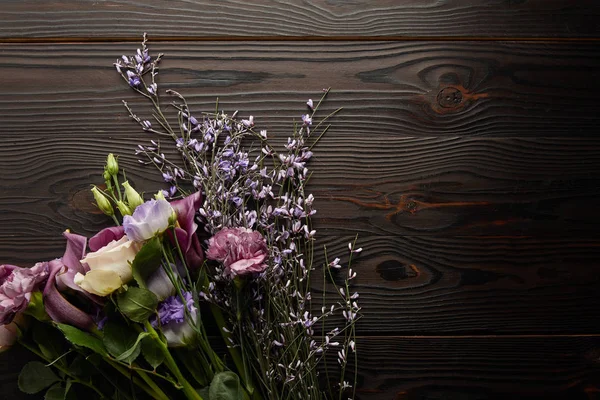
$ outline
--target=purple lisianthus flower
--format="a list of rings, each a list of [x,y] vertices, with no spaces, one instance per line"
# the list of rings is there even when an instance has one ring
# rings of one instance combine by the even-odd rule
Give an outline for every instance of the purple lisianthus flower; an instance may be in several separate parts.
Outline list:
[[[267,267],[265,261],[267,257],[268,251],[265,239],[259,232],[244,228],[225,228],[220,231],[209,240],[209,244],[206,256],[210,259],[222,262],[225,268],[224,274],[232,277],[264,271]]]
[[[151,322],[152,326],[161,330],[167,340],[167,345],[171,347],[177,347],[184,346],[190,342],[194,336],[194,329],[185,319],[185,308],[186,306],[195,324],[196,320],[196,310],[191,292],[184,292],[183,296],[185,300],[185,305],[179,296],[170,296],[160,303],[158,309],[158,318],[154,318]]]
[[[173,209],[169,203],[165,200],[155,200],[153,199],[142,204],[136,208],[132,216],[126,215],[123,220],[124,231],[128,238],[133,241],[142,242],[153,237],[158,233],[164,232],[168,228],[170,219],[173,214]]]
[[[202,201],[202,196],[200,190],[182,199],[169,203],[177,215],[177,225],[175,229],[175,235],[184,255],[187,266],[192,269],[200,267],[204,260],[204,254],[196,233],[198,226],[195,221],[195,216],[201,205]]]
[[[74,283],[74,278],[77,273],[83,273],[87,272],[86,267],[79,261],[84,258],[86,249],[87,238],[83,236],[66,232],[62,233],[67,241],[66,249],[61,261],[66,268],[56,274],[56,283],[59,291],[63,291],[69,288],[78,291],[82,291],[82,289]]]
[[[37,263],[33,268],[22,268],[11,265],[0,265],[0,325],[4,325],[10,323],[16,314],[24,310],[27,306],[31,298],[31,293],[39,289],[39,285],[48,277],[48,268],[46,263]]]
[[[49,276],[44,289],[43,295],[44,303],[46,311],[53,321],[60,323],[68,324],[86,330],[91,330],[94,325],[92,317],[69,302],[58,290],[56,282],[56,277],[59,272],[64,272],[67,268],[59,258],[46,263],[49,271]]]
[[[123,226],[118,226],[116,227],[109,227],[102,230],[95,235],[89,239],[89,247],[92,252],[96,252],[97,251],[111,242],[120,240],[125,234]],[[82,259],[83,255],[79,258]]]
[[[45,308],[48,314],[54,321],[75,326],[85,330],[89,330],[95,325],[92,317],[69,302],[60,292],[69,289],[75,290],[79,295],[84,296],[88,299],[97,304],[102,305],[103,301],[97,296],[87,293],[74,283],[74,277],[79,273],[85,273],[89,270],[80,261],[85,255],[87,237],[66,232],[62,234],[67,240],[67,244],[65,252],[62,258],[45,263],[48,269],[48,279],[43,290],[43,295]],[[110,233],[106,230],[96,235],[94,243],[98,244]],[[89,246],[93,248],[91,240]]]

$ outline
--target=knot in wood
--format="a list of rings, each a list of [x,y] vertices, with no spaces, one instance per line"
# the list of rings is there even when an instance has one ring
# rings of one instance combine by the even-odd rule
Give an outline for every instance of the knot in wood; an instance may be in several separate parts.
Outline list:
[[[444,108],[453,108],[458,107],[461,103],[463,99],[463,94],[459,89],[452,87],[448,87],[443,89],[438,93],[437,100],[439,105]]]

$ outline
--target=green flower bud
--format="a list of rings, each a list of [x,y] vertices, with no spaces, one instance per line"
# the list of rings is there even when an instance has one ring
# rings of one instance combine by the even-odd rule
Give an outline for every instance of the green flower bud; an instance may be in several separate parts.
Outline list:
[[[105,182],[109,182],[111,179],[112,178],[110,174],[107,169],[105,169],[103,175],[103,180],[104,178]]]
[[[122,185],[125,189],[125,194],[129,208],[133,210],[145,202],[138,192],[133,189],[128,182],[129,181],[126,181],[122,183]]]
[[[158,200],[166,200],[166,199],[162,190],[159,190],[154,196],[155,199]]]
[[[114,216],[114,210],[109,200],[98,188],[94,186],[91,190],[93,194],[94,198],[99,209],[105,214],[109,216]]]
[[[131,209],[123,201],[119,200],[118,202],[117,200],[117,207],[122,216],[129,215],[133,214],[132,213]]]
[[[107,157],[106,166],[106,171],[112,176],[117,176],[119,172],[119,168],[118,163],[115,157],[112,153],[109,153]]]

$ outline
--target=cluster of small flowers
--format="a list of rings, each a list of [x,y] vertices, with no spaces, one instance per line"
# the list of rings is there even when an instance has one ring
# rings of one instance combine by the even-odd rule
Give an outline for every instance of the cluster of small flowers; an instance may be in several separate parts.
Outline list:
[[[229,329],[238,333],[227,337],[230,347],[239,347],[243,340],[261,347],[264,359],[269,363],[262,372],[269,387],[285,387],[287,391],[311,374],[313,379],[307,382],[316,382],[316,365],[328,350],[338,347],[338,361],[345,368],[347,354],[355,349],[352,330],[361,309],[357,303],[358,294],[349,292],[350,282],[357,274],[348,267],[343,287],[339,289],[340,299],[336,304],[322,308],[319,315],[314,315],[310,288],[315,230],[311,228],[310,218],[316,213],[313,194],[305,194],[305,185],[310,175],[306,164],[313,156],[311,149],[316,141],[311,136],[320,124],[313,128],[313,115],[316,110],[312,100],[307,101],[309,112],[303,115],[292,136],[283,145],[284,151],[279,152],[269,143],[267,131],[254,132],[254,116],[237,120],[237,112],[230,116],[222,112],[193,117],[183,96],[172,90],[165,91],[176,98],[172,105],[178,112],[178,126],[173,129],[160,110],[155,79],[160,56],[153,60],[149,57],[145,43],[136,57],[119,60],[115,65],[131,87],[151,100],[156,110],[154,116],[158,123],[157,128],[149,121],[137,117],[127,105],[130,115],[145,131],[172,138],[182,158],[183,166],[166,159],[160,148],[160,142],[153,141],[147,146],[139,146],[138,154],[145,156],[140,162],[155,165],[170,186],[164,197],[172,197],[184,192],[182,188],[191,186],[203,191],[204,199],[199,212],[199,221],[210,238],[227,228],[256,230],[266,241],[266,269],[245,283],[244,314],[250,317],[246,322],[239,319],[238,294],[230,283],[234,276],[224,264],[213,267],[208,287],[198,296],[226,310],[234,310],[227,315]],[[338,315],[345,328],[336,328],[318,337],[314,331],[327,319]],[[326,274],[343,268],[337,258],[328,265]],[[293,342],[295,347],[306,350],[302,354],[284,350]],[[147,85],[142,76],[150,71],[152,76],[151,84]],[[350,244],[350,256],[361,251]],[[253,148],[253,138],[261,143],[259,148]],[[347,388],[350,384],[344,380],[339,387]],[[316,383],[308,387],[318,391]],[[333,339],[343,335],[343,340]]]
[[[147,37],[145,33],[142,44],[142,48],[137,50],[136,54],[129,56],[124,55],[114,63],[116,69],[131,87],[137,90],[145,89],[150,94],[156,96],[157,92],[157,85],[155,81],[155,77],[158,72],[157,66],[163,54],[160,54],[154,59],[150,57],[147,45]],[[148,72],[152,72],[152,81],[148,86],[144,83],[143,76]]]

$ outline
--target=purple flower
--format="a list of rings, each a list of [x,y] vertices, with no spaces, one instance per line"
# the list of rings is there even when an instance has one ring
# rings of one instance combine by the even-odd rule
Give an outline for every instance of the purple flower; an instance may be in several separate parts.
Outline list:
[[[120,240],[125,234],[123,226],[118,226],[116,227],[109,227],[102,230],[91,238],[89,240],[89,247],[92,252],[96,252],[97,251],[111,242]],[[84,254],[83,253],[79,259],[83,258]],[[85,243],[83,247],[85,248]]]
[[[177,221],[178,225],[175,229],[175,235],[184,255],[187,266],[192,269],[199,268],[202,264],[204,260],[204,254],[196,233],[198,226],[195,221],[195,216],[201,205],[202,201],[202,196],[200,190],[195,193],[180,200],[171,202],[171,206],[177,215]]]
[[[168,228],[170,219],[173,214],[173,209],[169,203],[165,200],[155,200],[153,199],[138,206],[135,210],[132,216],[126,215],[123,220],[123,225],[125,233],[130,240],[142,242],[153,237],[158,233],[162,233]]]
[[[209,240],[209,246],[207,252],[207,258],[222,262],[225,267],[225,274],[231,277],[264,271],[268,266],[264,262],[267,256],[268,251],[265,239],[259,232],[244,228],[225,228],[220,231]]]
[[[90,330],[94,326],[94,322],[91,316],[76,307],[63,297],[57,288],[56,279],[57,274],[65,270],[65,266],[60,259],[44,263],[48,266],[49,272],[49,276],[44,289],[43,296],[45,308],[52,320],[59,323],[69,324],[84,330]]]
[[[30,301],[32,292],[38,290],[40,283],[46,279],[48,275],[47,263],[37,263],[33,268],[22,268],[11,265],[0,265],[0,325],[4,325],[10,323],[17,313],[21,312],[26,308]]]
[[[159,327],[167,340],[168,346],[173,347],[185,346],[194,336],[194,332],[193,328],[185,319],[185,308],[186,306],[194,322],[196,321],[196,310],[191,292],[184,292],[183,296],[185,300],[185,307],[179,296],[170,296],[160,303],[157,311],[159,316],[150,322],[153,327]]]
[[[84,273],[86,270],[79,260],[84,257],[85,253],[87,239],[83,236],[66,232],[62,234],[67,240],[67,244],[65,252],[62,258],[45,263],[48,269],[48,279],[43,290],[44,305],[47,313],[56,322],[69,324],[87,330],[91,329],[94,325],[93,319],[87,314],[69,302],[60,292],[69,289],[73,289],[93,302],[98,304],[102,304],[102,300],[96,296],[87,293],[74,283],[74,276],[78,273]],[[105,235],[102,230],[95,238]]]
[[[310,126],[312,124],[312,120],[310,116],[311,115],[306,114],[304,115],[302,115],[302,120],[304,125],[306,126]]]
[[[127,75],[129,83],[131,87],[137,87],[141,85],[141,81],[138,75],[137,75],[131,71],[127,71]]]

